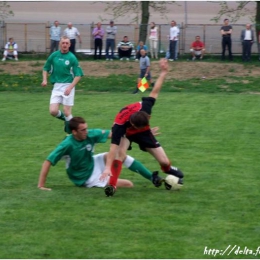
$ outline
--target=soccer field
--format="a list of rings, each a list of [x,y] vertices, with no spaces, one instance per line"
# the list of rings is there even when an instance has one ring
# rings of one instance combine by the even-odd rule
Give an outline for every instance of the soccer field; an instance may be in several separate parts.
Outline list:
[[[151,125],[160,127],[161,134],[158,139],[174,165],[180,168],[185,174],[183,190],[179,191],[167,191],[164,187],[156,188],[148,181],[137,174],[124,169],[121,176],[134,182],[134,189],[118,189],[114,197],[105,197],[103,190],[96,188],[88,189],[75,187],[66,176],[64,161],[59,162],[57,166],[51,168],[46,185],[53,190],[49,192],[37,189],[38,176],[43,161],[56,145],[64,138],[63,123],[49,115],[48,108],[50,93],[34,93],[0,92],[1,111],[0,158],[1,163],[0,216],[0,258],[60,259],[64,258],[133,259],[212,258],[255,259],[260,257],[259,246],[260,229],[259,218],[260,213],[259,176],[260,134],[259,95],[241,94],[161,93],[153,110]],[[134,95],[123,93],[77,93],[73,112],[73,116],[82,116],[87,120],[89,128],[110,128],[116,113],[123,105],[140,100],[142,94]],[[140,151],[135,144],[129,154],[138,159],[151,170],[160,170],[159,166],[151,156]],[[96,146],[96,153],[108,151],[109,143]],[[160,176],[167,176],[161,172]]]

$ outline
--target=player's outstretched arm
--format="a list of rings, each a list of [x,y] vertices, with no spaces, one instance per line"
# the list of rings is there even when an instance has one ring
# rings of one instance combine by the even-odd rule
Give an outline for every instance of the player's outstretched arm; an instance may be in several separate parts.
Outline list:
[[[45,185],[46,179],[49,172],[51,166],[51,162],[47,160],[45,160],[42,166],[39,178],[38,184],[38,188],[44,190],[48,190],[48,191],[52,190],[50,188],[46,188]]]
[[[150,94],[149,93],[149,97],[153,97],[153,98],[157,99],[157,98],[162,87],[162,85],[166,76],[168,72],[168,60],[166,59],[161,59],[159,62],[159,64],[161,71],[159,76]]]

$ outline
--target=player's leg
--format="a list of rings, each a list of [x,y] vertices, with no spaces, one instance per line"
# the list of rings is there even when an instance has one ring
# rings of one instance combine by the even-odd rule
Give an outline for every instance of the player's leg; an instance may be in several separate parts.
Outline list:
[[[91,176],[86,181],[83,186],[90,188],[93,187],[99,187],[104,188],[109,182],[109,177],[103,180],[100,180],[100,177],[105,168],[105,162],[106,154],[108,153],[102,153],[93,156],[94,163],[94,167]],[[133,183],[131,181],[124,179],[118,179],[117,187],[129,187],[127,188],[133,187]]]
[[[182,178],[184,177],[183,173],[176,167],[172,166],[170,161],[165,152],[163,148],[160,146],[161,147],[153,148],[146,148],[146,149],[159,163],[163,172],[169,174],[173,175],[177,177]]]
[[[64,96],[63,94],[63,99],[62,101],[64,114],[65,116],[65,124],[64,131],[69,134],[71,133],[71,130],[69,128],[69,122],[72,118],[72,108],[74,104],[75,92],[75,88],[73,88],[68,96]]]
[[[149,170],[140,162],[132,157],[128,155],[127,155],[125,160],[124,161],[124,165],[130,170],[139,174],[150,181],[157,187],[161,186],[163,179],[159,176],[157,171],[153,172],[153,173]]]
[[[49,111],[52,116],[64,121],[65,121],[65,117],[64,113],[60,110],[59,109],[60,105],[62,102],[62,98],[61,93],[57,92],[54,90],[53,90],[50,98],[50,102]]]

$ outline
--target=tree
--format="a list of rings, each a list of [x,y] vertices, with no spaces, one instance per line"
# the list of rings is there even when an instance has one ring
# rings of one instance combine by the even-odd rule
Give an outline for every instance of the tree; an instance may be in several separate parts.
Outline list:
[[[139,20],[140,22],[139,40],[145,42],[147,37],[148,27],[150,15],[150,9],[154,12],[159,12],[161,16],[165,16],[168,12],[167,4],[174,4],[174,1],[121,1],[123,2],[117,1],[119,2],[107,2],[106,5],[107,5],[104,11],[111,15],[112,15],[113,19],[117,19],[119,17],[124,17],[128,15],[130,12],[130,14],[134,14],[134,18],[130,21],[139,24]],[[140,20],[141,17],[141,22]]]
[[[0,21],[3,21],[4,19],[10,17],[8,16],[13,16],[14,14],[12,10],[10,10],[10,5],[7,4],[9,3],[1,1],[0,4]]]

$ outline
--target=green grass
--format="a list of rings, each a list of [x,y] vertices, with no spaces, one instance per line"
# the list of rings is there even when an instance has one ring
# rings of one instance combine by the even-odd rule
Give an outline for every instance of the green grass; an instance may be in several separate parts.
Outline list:
[[[259,245],[260,228],[259,219],[260,207],[259,184],[260,178],[259,172],[260,136],[259,95],[247,94],[258,89],[255,79],[249,78],[251,83],[244,86],[241,82],[228,84],[229,91],[225,88],[220,88],[218,80],[206,81],[167,82],[153,110],[151,125],[160,127],[161,133],[158,139],[171,159],[173,164],[181,168],[185,174],[185,187],[179,192],[166,191],[164,187],[156,188],[147,180],[136,174],[124,169],[120,177],[132,180],[136,186],[132,189],[119,189],[113,198],[106,198],[102,189],[87,189],[75,187],[67,178],[63,161],[51,169],[46,186],[52,188],[51,192],[37,190],[38,177],[42,162],[52,150],[64,137],[62,122],[51,117],[48,112],[50,89],[41,89],[39,75],[32,76],[18,75],[4,82],[9,86],[0,94],[1,110],[0,158],[1,162],[0,216],[0,258],[60,259],[91,258],[105,259],[110,258],[126,259],[136,258],[140,259],[193,258],[207,259],[212,258],[259,258],[259,256],[247,255],[226,254],[222,256],[204,255],[204,248],[224,250],[230,245],[255,250]],[[72,115],[85,117],[90,128],[110,128],[116,113],[123,105],[140,100],[142,94],[134,95],[129,94],[131,89],[130,78],[111,76],[105,79],[84,78],[85,83],[78,87]],[[158,164],[148,154],[141,152],[135,144],[134,149],[128,153],[141,161],[151,170],[159,170]],[[97,145],[96,152],[108,151],[110,143]],[[117,89],[112,83],[124,83],[123,79],[128,85],[124,88]],[[102,86],[100,93],[83,91],[83,87],[93,91],[98,86]],[[19,88],[10,85],[20,82]],[[27,85],[28,91],[24,91]]]

